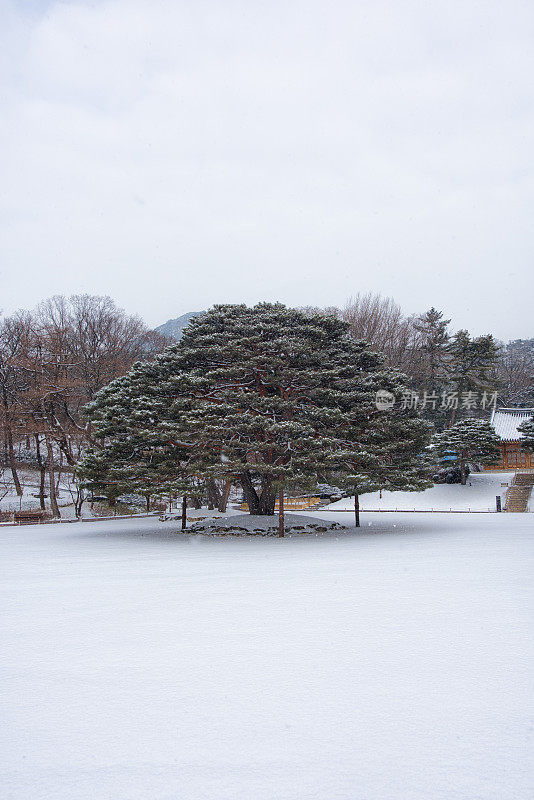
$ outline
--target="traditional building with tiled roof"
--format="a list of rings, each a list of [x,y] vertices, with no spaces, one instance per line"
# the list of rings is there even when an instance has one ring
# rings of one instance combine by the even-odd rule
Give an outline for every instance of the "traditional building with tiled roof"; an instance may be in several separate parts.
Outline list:
[[[493,411],[490,422],[501,442],[501,459],[498,464],[483,467],[487,470],[497,470],[504,471],[534,468],[534,455],[521,447],[521,435],[517,427],[534,416],[534,408],[523,409],[519,408],[498,408]]]

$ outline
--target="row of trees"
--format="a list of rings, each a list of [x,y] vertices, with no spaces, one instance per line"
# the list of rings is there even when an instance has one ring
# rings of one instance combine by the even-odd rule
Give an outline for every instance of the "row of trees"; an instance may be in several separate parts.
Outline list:
[[[383,354],[387,364],[402,371],[409,377],[409,386],[422,395],[426,391],[440,396],[445,392],[499,392],[499,402],[504,405],[532,406],[534,402],[534,339],[510,341],[506,344],[498,341],[491,335],[472,337],[467,330],[451,331],[450,322],[442,312],[433,307],[424,313],[405,316],[393,299],[365,293],[350,299],[343,308],[329,308],[325,311],[349,323],[351,336],[367,341],[373,349]],[[454,416],[449,409],[442,413],[432,413],[436,410],[428,405],[422,412],[440,426],[449,424]],[[319,309],[308,309],[314,313]]]
[[[58,295],[44,302],[33,312],[23,311],[0,320],[0,426],[3,437],[4,463],[10,470],[17,495],[23,494],[18,472],[16,445],[26,444],[26,457],[36,462],[40,475],[39,496],[41,508],[45,509],[45,487],[47,483],[52,513],[58,516],[57,491],[58,478],[64,468],[72,471],[88,444],[93,441],[90,426],[81,411],[100,389],[116,377],[125,373],[137,359],[148,357],[165,346],[164,338],[148,330],[140,318],[128,315],[116,307],[111,298],[80,295],[67,299]]]
[[[444,396],[454,394],[461,398],[469,392],[482,396],[501,391],[502,400],[525,391],[529,384],[528,365],[523,357],[523,371],[519,369],[519,358],[514,356],[490,334],[473,338],[467,330],[462,329],[453,334],[450,330],[450,319],[446,319],[443,312],[433,307],[422,314],[405,317],[393,300],[376,295],[358,295],[336,314],[349,323],[352,337],[366,339],[374,349],[383,354],[388,364],[401,370],[408,376],[410,386],[417,395],[438,398],[437,402],[427,403],[420,411],[441,428],[456,421],[457,409],[454,404],[448,406],[439,402]]]
[[[133,489],[147,498],[160,494],[189,494],[196,503],[207,493],[209,503],[224,509],[231,482],[240,484],[252,512],[270,513],[280,487],[305,489],[320,480],[360,493],[375,488],[424,488],[429,470],[422,457],[431,427],[422,418],[441,430],[455,425],[458,407],[438,403],[441,396],[494,390],[502,381],[503,351],[491,335],[473,338],[464,330],[452,335],[443,313],[433,308],[421,315],[405,318],[392,300],[369,295],[355,297],[342,310],[288,309],[281,305],[219,306],[191,322],[181,342],[162,353],[168,341],[116,307],[110,297],[52,297],[33,312],[21,312],[0,322],[0,419],[6,456],[17,492],[23,492],[17,473],[15,444],[24,442],[40,471],[39,503],[44,507],[46,477],[53,514],[59,514],[55,493],[61,470],[74,470],[81,460],[84,480],[111,500]],[[399,398],[417,394],[439,399],[426,405],[408,404],[385,412],[376,408],[375,393],[380,388]],[[509,383],[525,381],[525,374],[509,356]],[[477,437],[472,431],[467,454],[475,457]],[[443,436],[433,451],[445,447]],[[481,446],[486,461],[492,455]]]

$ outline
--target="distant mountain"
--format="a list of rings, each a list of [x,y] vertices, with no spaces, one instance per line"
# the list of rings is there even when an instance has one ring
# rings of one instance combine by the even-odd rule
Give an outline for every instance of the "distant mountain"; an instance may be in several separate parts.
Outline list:
[[[181,338],[184,328],[188,325],[192,318],[193,318],[198,316],[205,312],[188,312],[177,318],[169,320],[163,324],[155,328],[155,331],[169,338],[177,341]]]

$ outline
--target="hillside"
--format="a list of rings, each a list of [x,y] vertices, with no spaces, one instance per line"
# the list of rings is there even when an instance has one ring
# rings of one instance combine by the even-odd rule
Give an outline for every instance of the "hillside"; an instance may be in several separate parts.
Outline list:
[[[203,313],[202,311],[200,312],[188,312],[175,319],[171,319],[159,326],[155,328],[155,331],[167,337],[177,341],[181,338],[183,330],[189,323],[191,319]]]

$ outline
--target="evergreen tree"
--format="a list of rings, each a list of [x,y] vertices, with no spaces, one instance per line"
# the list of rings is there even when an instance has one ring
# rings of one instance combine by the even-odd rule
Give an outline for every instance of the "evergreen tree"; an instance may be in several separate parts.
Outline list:
[[[414,358],[415,374],[415,379],[422,405],[422,413],[425,418],[429,419],[438,427],[443,427],[447,412],[441,401],[448,384],[448,358],[450,339],[448,331],[449,319],[444,319],[443,313],[432,306],[428,311],[416,318],[413,324],[419,338],[418,347],[419,358]]]
[[[350,340],[347,324],[329,315],[303,313],[277,304],[263,304],[250,308],[243,305],[218,306],[190,323],[179,343],[173,345],[149,364],[136,365],[127,376],[97,395],[88,410],[96,431],[106,442],[100,459],[114,464],[121,475],[133,474],[137,482],[144,472],[149,481],[180,474],[186,480],[211,479],[239,481],[252,514],[274,514],[275,497],[280,488],[314,489],[318,480],[326,482],[334,477],[347,488],[369,491],[380,486],[420,489],[428,485],[421,456],[429,437],[428,426],[413,413],[399,409],[377,410],[375,393],[381,388],[400,398],[405,388],[403,376],[384,366],[383,358],[370,350],[366,343]]]
[[[530,451],[534,453],[534,416],[527,421],[521,424],[518,429],[521,435],[521,446]]]
[[[415,320],[414,325],[420,336],[420,349],[424,355],[424,363],[421,378],[429,391],[439,392],[447,379],[447,356],[450,337],[447,329],[451,319],[443,319],[443,313],[433,307]]]
[[[449,380],[460,398],[464,392],[477,392],[494,390],[498,383],[496,371],[499,355],[499,346],[491,334],[483,336],[472,338],[467,330],[460,330],[455,335],[448,349],[449,357]],[[453,409],[452,419],[453,423],[456,416],[456,409]]]
[[[486,464],[496,463],[500,457],[499,439],[490,424],[483,420],[468,418],[457,422],[443,432],[435,434],[433,441],[435,452],[438,456],[443,456],[452,452],[457,455],[461,476],[461,483],[465,486],[467,473],[467,464],[474,461]]]

